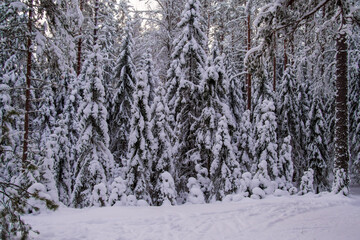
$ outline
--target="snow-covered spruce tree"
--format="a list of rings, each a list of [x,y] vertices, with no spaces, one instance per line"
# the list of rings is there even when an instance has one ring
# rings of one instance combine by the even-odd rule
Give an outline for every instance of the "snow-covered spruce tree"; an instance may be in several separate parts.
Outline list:
[[[152,193],[152,197],[154,205],[161,205],[164,199],[160,195],[162,187],[164,183],[160,177],[160,175],[167,171],[172,177],[175,171],[174,166],[174,156],[172,143],[173,135],[173,131],[168,121],[169,111],[166,103],[165,105],[165,89],[159,85],[157,92],[152,108],[152,118],[150,124],[151,130],[154,137],[153,154],[152,172],[151,181],[154,185],[154,190]]]
[[[242,115],[242,117],[239,125],[238,136],[239,136],[238,143],[238,152],[237,156],[239,160],[241,170],[245,172],[249,172],[253,169],[255,169],[255,167],[253,167],[254,163],[254,142],[253,125],[251,121],[251,114],[250,110],[246,110]]]
[[[181,30],[179,37],[174,42],[175,47],[172,56],[172,60],[170,68],[168,72],[167,95],[167,100],[169,108],[173,117],[172,125],[174,126],[176,139],[175,145],[176,153],[176,172],[174,177],[180,197],[184,198],[187,191],[186,183],[188,178],[195,175],[195,166],[196,164],[194,156],[199,154],[196,150],[196,142],[195,127],[202,110],[200,84],[205,68],[206,52],[205,54],[206,42],[206,37],[203,29],[204,21],[200,13],[200,4],[198,0],[189,0],[186,4],[185,8],[182,14],[182,18],[178,25]]]
[[[211,193],[210,186],[206,187],[206,182],[210,182],[209,176],[211,165],[215,157],[213,151],[219,119],[222,115],[226,118],[227,132],[231,138],[233,131],[235,128],[235,122],[229,108],[227,94],[229,91],[229,83],[223,62],[224,56],[219,53],[218,45],[215,45],[212,51],[212,53],[207,62],[206,72],[204,74],[201,82],[202,96],[202,103],[203,109],[196,125],[196,136],[197,150],[199,157],[197,161],[196,170],[198,174],[198,180],[201,185],[205,184],[205,185],[200,187],[204,192],[205,200],[209,202]],[[231,148],[231,154],[235,154],[233,148]]]
[[[133,47],[132,30],[130,21],[129,19],[125,31],[125,38],[122,43],[121,48],[120,55],[118,58],[114,72],[113,81],[115,93],[111,103],[111,109],[109,109],[109,118],[108,118],[110,133],[110,149],[114,156],[116,162],[123,166],[127,164],[121,161],[125,160],[128,149],[128,145],[130,131],[131,109],[134,101],[133,96],[136,84],[136,71],[132,55]]]
[[[351,166],[351,170],[352,176],[351,180],[354,182],[360,183],[360,94],[360,54],[356,53],[358,48],[359,50],[360,42],[359,34],[355,34],[351,36],[352,40],[350,43],[351,50],[349,52],[349,60],[352,64],[349,67],[349,103],[349,134]],[[360,31],[359,27],[354,26],[354,30]]]
[[[74,166],[75,162],[78,157],[77,144],[79,137],[80,124],[77,111],[80,98],[78,89],[76,88],[77,84],[74,78],[74,82],[70,82],[67,92],[67,97],[65,100],[63,112],[59,116],[54,130],[55,140],[56,142],[53,155],[55,160],[54,163],[55,176],[58,192],[59,190],[59,200],[66,205],[70,205],[71,190],[74,184],[75,178],[74,173]]]
[[[316,193],[329,189],[328,174],[329,174],[328,165],[327,149],[325,136],[326,128],[326,123],[324,119],[323,112],[323,106],[320,99],[315,95],[311,108],[309,112],[307,123],[306,125],[307,129],[307,136],[308,140],[307,149],[307,159],[309,168],[313,169],[314,173],[314,187]]]
[[[0,180],[5,181],[10,181],[11,177],[15,174],[16,169],[15,154],[14,149],[16,144],[14,140],[13,134],[15,130],[14,127],[15,118],[18,114],[14,107],[12,106],[10,92],[10,86],[7,84],[6,77],[3,76],[2,78],[0,77],[2,83],[0,85],[0,139]]]
[[[156,53],[154,61],[156,70],[157,69],[160,81],[165,83],[167,79],[167,72],[170,67],[171,61],[172,60],[171,56],[173,52],[174,47],[173,43],[174,39],[178,36],[179,29],[176,24],[180,21],[181,13],[185,4],[186,0],[157,0],[159,8],[157,12],[160,16],[158,27],[153,29],[159,29],[153,33],[156,35],[152,38],[157,40],[153,42],[152,48]]]
[[[297,94],[297,83],[293,67],[292,65],[288,64],[282,78],[279,88],[280,93],[279,94],[278,105],[279,103],[278,114],[278,138],[280,141],[284,141],[283,139],[290,135],[293,141],[298,141],[296,138],[298,125],[300,121],[299,118],[299,111],[298,104],[296,100]]]
[[[303,176],[302,177],[300,187],[298,194],[301,195],[303,195],[310,192],[314,192],[313,185],[314,171],[310,168],[306,171],[305,171]]]
[[[145,54],[143,56],[141,62],[141,66],[143,71],[145,72],[148,83],[148,90],[147,90],[149,95],[148,98],[148,103],[150,108],[154,101],[155,93],[155,92],[158,80],[154,74],[154,67],[153,60],[151,52],[151,49],[147,49]]]
[[[257,169],[258,169],[252,180],[251,185],[251,198],[257,199],[261,199],[265,197],[266,194],[271,194],[275,191],[273,184],[270,179],[270,177],[268,173],[268,163],[265,161],[267,160],[263,160],[258,164]]]
[[[236,182],[240,181],[240,167],[238,162],[235,156],[231,142],[231,138],[229,133],[228,126],[227,118],[224,116],[220,118],[218,125],[218,129],[215,136],[215,140],[214,145],[212,149],[214,155],[214,159],[211,164],[210,175],[213,186],[211,195],[217,199],[215,200],[222,200],[226,195],[235,193],[238,187]]]
[[[101,32],[97,23],[98,19],[98,0],[96,0],[94,6],[94,20],[93,24],[94,28],[94,37],[91,50],[87,53],[83,68],[79,77],[84,85],[84,95],[81,101],[78,112],[80,119],[80,138],[78,144],[78,157],[75,163],[75,182],[71,197],[71,205],[75,207],[85,207],[91,205],[91,195],[95,185],[102,183],[108,186],[109,181],[112,176],[112,172],[114,167],[114,159],[108,147],[109,145],[108,125],[106,121],[107,115],[107,111],[104,105],[104,97],[105,93],[102,81],[103,67],[102,63],[104,56],[101,50],[100,42]]]
[[[165,171],[166,172],[161,173],[160,176],[158,187],[159,187],[159,191],[158,204],[161,205],[176,205],[176,195],[177,197],[174,180],[170,173]]]
[[[128,195],[130,194],[135,195],[138,200],[145,200],[148,204],[152,204],[151,194],[153,190],[153,187],[151,183],[152,161],[153,144],[154,138],[151,131],[149,119],[150,115],[150,110],[148,104],[149,88],[145,71],[140,71],[133,98],[134,102],[131,113],[132,117],[130,123],[130,128],[128,152],[127,158],[128,160],[126,168],[126,176],[128,187]]]
[[[283,189],[284,190],[288,190],[292,187],[293,173],[294,172],[292,158],[291,136],[288,136],[284,139],[279,152],[279,159],[278,164],[279,174],[280,178],[278,182],[278,187]]]
[[[102,67],[101,63],[103,58],[98,42],[93,47],[93,52],[89,52],[82,71],[79,77],[85,85],[84,97],[79,105],[80,129],[81,129],[79,142],[77,147],[78,155],[75,164],[75,183],[71,198],[71,204],[75,207],[85,207],[91,205],[90,198],[94,186],[100,183],[108,184],[114,164],[113,156],[108,148],[109,144],[108,126],[106,120],[107,111],[104,106],[104,89],[101,81],[102,71]]]
[[[110,187],[111,193],[109,197],[109,204],[110,206],[117,205],[126,205],[127,197],[125,193],[127,189],[127,185],[125,180],[120,177],[116,177],[118,178],[115,178]]]
[[[278,155],[277,150],[278,146],[277,141],[277,119],[275,113],[275,107],[270,87],[264,75],[259,79],[258,77],[255,88],[256,89],[255,94],[256,103],[254,111],[255,136],[254,143],[254,162],[256,165],[253,165],[252,173],[256,172],[257,165],[264,161],[268,162],[267,163],[267,170],[271,180],[275,180],[279,173],[277,165],[278,165]]]

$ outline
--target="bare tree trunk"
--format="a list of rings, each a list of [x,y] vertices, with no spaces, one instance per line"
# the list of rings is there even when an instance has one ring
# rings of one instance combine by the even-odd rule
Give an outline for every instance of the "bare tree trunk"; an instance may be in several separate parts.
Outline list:
[[[347,67],[347,51],[348,47],[346,39],[346,32],[342,27],[340,30],[337,39],[336,70],[336,111],[335,134],[335,158],[334,163],[335,181],[333,186],[333,190],[337,193],[342,192],[346,195],[348,194],[348,186],[349,182],[348,177],[348,165],[349,161],[348,146],[348,120],[347,97],[348,90]],[[343,24],[346,24],[344,19]]]
[[[26,83],[26,90],[25,95],[26,99],[25,108],[24,131],[24,139],[23,148],[22,163],[23,169],[25,169],[27,164],[28,152],[29,130],[29,115],[31,104],[30,100],[31,94],[30,96],[31,78],[32,56],[32,50],[31,52],[32,42],[32,19],[33,11],[32,9],[33,5],[33,1],[29,0],[28,26],[29,35],[27,41],[27,62]]]
[[[274,42],[274,49],[273,53],[274,51],[273,62],[273,91],[276,92],[276,35],[274,32],[273,36],[274,40],[273,38]]]
[[[77,68],[76,70],[77,76],[80,74],[81,70],[81,63],[82,47],[82,39],[81,35],[82,33],[82,29],[81,26],[79,30],[80,36],[80,37],[78,41],[77,59]],[[80,0],[80,11],[84,10],[83,9],[83,0]]]
[[[284,40],[284,73],[287,67],[288,62],[287,51],[287,42],[285,37]]]
[[[250,110],[251,110],[251,99],[252,101],[251,90],[252,86],[251,81],[251,75],[249,71],[247,74],[247,109]],[[247,21],[247,50],[249,51],[251,47],[251,27],[250,23],[251,17],[250,19],[250,15],[248,12]]]
[[[97,37],[98,20],[98,14],[99,4],[98,0],[95,0],[94,13],[94,40],[93,45],[96,45]]]

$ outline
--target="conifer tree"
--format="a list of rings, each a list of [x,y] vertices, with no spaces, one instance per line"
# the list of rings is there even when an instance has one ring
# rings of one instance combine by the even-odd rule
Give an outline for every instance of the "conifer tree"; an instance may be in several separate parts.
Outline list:
[[[174,152],[172,144],[172,140],[174,136],[173,131],[171,127],[168,122],[169,110],[165,101],[165,95],[166,91],[162,86],[158,86],[157,92],[152,108],[152,118],[150,124],[151,130],[154,137],[154,142],[152,171],[151,182],[155,185],[153,195],[153,200],[154,204],[158,205],[162,203],[162,200],[158,198],[164,182],[160,181],[160,175],[166,171],[172,177],[175,171],[174,166]]]
[[[115,87],[114,88],[115,93],[111,103],[111,108],[109,112],[110,145],[111,151],[114,155],[116,162],[122,165],[126,165],[126,163],[122,162],[126,156],[128,149],[129,134],[131,116],[131,110],[133,103],[133,96],[135,89],[137,80],[136,79],[136,71],[132,54],[133,48],[132,29],[129,21],[125,30],[125,39],[123,40],[119,56],[114,71],[113,83]]]
[[[152,204],[151,193],[153,191],[153,187],[151,183],[152,155],[154,149],[153,144],[154,138],[151,131],[149,117],[150,119],[150,110],[148,103],[149,88],[146,73],[145,71],[141,71],[139,74],[135,92],[133,97],[134,101],[131,112],[132,116],[130,124],[130,129],[128,153],[127,157],[128,159],[126,173],[126,177],[128,185],[128,193],[136,196],[137,200],[145,200],[148,204]]]
[[[281,146],[279,153],[279,158],[278,165],[280,182],[278,182],[279,186],[279,188],[283,188],[287,190],[292,187],[293,173],[294,172],[292,160],[292,156],[291,137],[287,136],[284,140]]]
[[[172,125],[174,126],[176,139],[175,147],[177,152],[176,155],[176,169],[175,180],[178,184],[177,189],[182,193],[186,192],[186,185],[187,179],[191,176],[195,176],[195,161],[197,153],[195,146],[196,137],[195,132],[195,127],[197,123],[197,119],[200,115],[202,110],[200,101],[201,96],[199,83],[200,84],[205,69],[206,51],[205,53],[206,43],[206,37],[203,29],[204,21],[200,13],[200,4],[198,0],[189,0],[186,4],[182,14],[182,18],[178,25],[181,30],[179,37],[174,42],[175,47],[172,56],[172,60],[170,68],[168,72],[167,95],[167,100],[173,119]]]
[[[267,171],[269,175],[271,180],[275,180],[278,175],[278,170],[277,166],[278,162],[278,155],[277,150],[278,146],[277,133],[277,120],[275,112],[275,107],[273,94],[267,78],[267,71],[259,71],[255,79],[255,98],[254,121],[255,127],[254,154],[255,162],[256,166],[266,160],[267,166]],[[257,172],[254,168],[251,172]]]
[[[109,144],[108,125],[106,121],[107,117],[107,111],[104,104],[105,90],[102,82],[103,70],[102,62],[105,57],[101,51],[101,39],[102,33],[98,31],[98,0],[96,0],[94,6],[94,14],[93,19],[94,31],[91,50],[87,53],[83,68],[79,77],[84,85],[84,96],[80,104],[78,112],[80,119],[80,127],[81,131],[78,146],[78,154],[75,165],[75,175],[76,179],[71,198],[71,204],[75,207],[84,207],[92,205],[91,195],[95,185],[102,183],[107,187],[112,176],[112,172],[114,167],[114,160],[109,148]]]
[[[320,99],[315,96],[311,108],[309,112],[308,120],[306,125],[307,129],[308,144],[307,145],[307,159],[309,168],[313,169],[314,173],[314,186],[316,193],[328,189],[329,185],[327,178],[329,173],[328,166],[328,162],[327,149],[325,135],[326,129],[326,125],[323,114],[323,106]]]
[[[227,118],[224,116],[220,118],[218,125],[218,129],[216,133],[214,145],[212,149],[214,155],[214,159],[211,164],[210,174],[213,186],[212,191],[212,195],[218,200],[222,200],[226,195],[230,194],[235,193],[238,187],[236,182],[240,180],[240,168],[239,164],[236,159],[231,142],[231,138],[229,133],[228,128]]]
[[[254,142],[253,125],[251,121],[250,110],[246,110],[243,114],[239,125],[239,129],[238,136],[239,134],[238,144],[238,152],[237,157],[238,157],[241,169],[245,172],[249,172],[253,169],[254,170],[256,169],[254,159]]]

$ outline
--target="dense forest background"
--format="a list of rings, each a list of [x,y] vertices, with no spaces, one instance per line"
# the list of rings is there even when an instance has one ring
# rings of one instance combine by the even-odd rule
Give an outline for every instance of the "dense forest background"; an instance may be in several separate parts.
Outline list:
[[[357,0],[159,0],[147,11],[134,11],[127,0],[5,0],[0,3],[0,122],[0,178],[4,203],[13,197],[5,188],[18,186],[42,198],[78,208],[90,206],[146,204],[153,205],[211,202],[236,195],[255,198],[262,198],[279,190],[300,194],[333,190],[347,195],[350,175],[352,183],[360,181],[360,6]]]

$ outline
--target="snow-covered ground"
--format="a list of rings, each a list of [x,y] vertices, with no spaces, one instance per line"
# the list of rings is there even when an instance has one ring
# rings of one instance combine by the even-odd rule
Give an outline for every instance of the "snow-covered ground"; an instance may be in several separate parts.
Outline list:
[[[353,189],[356,194],[349,197],[335,196],[331,194],[320,195],[288,196],[279,197],[269,196],[262,200],[244,199],[237,202],[159,207],[112,207],[79,209],[61,208],[55,212],[42,214],[35,216],[25,216],[25,220],[32,225],[34,229],[40,231],[40,235],[33,234],[33,239],[69,239],[73,240],[80,239],[119,240],[157,240],[161,239],[178,240],[197,240],[201,239],[212,240],[232,239],[236,240],[247,239],[259,240],[264,239],[288,240],[295,239],[354,240],[360,239],[359,229],[360,225],[360,202],[359,189]]]

